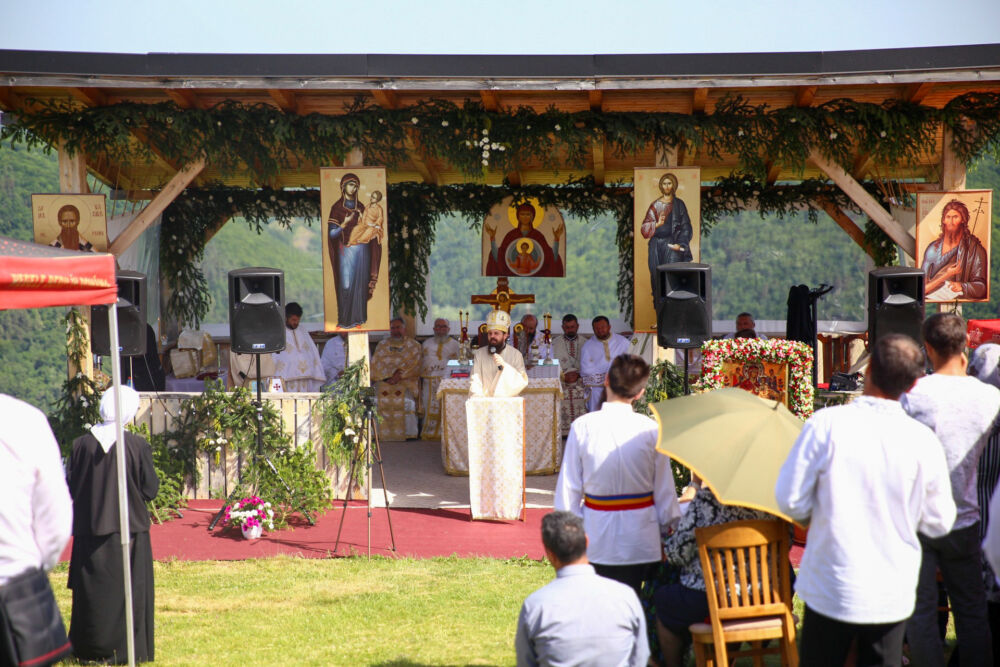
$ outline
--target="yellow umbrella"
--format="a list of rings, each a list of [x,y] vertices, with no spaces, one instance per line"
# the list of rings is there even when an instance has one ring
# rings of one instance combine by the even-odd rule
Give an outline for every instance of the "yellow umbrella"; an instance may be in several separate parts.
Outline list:
[[[804,424],[780,402],[763,399],[740,388],[723,388],[700,394],[694,394],[655,403],[650,406],[659,426],[657,450],[693,470],[723,503],[742,506],[765,511],[790,521],[777,507],[774,490],[779,471]]]

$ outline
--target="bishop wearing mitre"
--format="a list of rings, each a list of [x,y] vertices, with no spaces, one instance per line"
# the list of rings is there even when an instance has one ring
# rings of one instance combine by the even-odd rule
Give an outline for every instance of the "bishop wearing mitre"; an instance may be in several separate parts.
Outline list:
[[[516,349],[507,345],[510,323],[510,315],[502,310],[493,310],[486,319],[488,345],[477,349],[474,355],[470,389],[470,397],[511,397],[518,396],[528,383],[522,354]]]

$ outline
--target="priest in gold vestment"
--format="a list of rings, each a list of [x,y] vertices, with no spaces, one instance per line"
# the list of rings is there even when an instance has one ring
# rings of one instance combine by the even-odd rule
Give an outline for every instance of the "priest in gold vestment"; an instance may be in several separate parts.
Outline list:
[[[424,341],[422,345],[421,378],[421,411],[423,418],[420,437],[425,440],[440,440],[440,403],[436,395],[442,378],[447,377],[447,365],[449,360],[458,356],[459,348],[458,342],[449,336],[449,322],[442,318],[437,318],[433,324],[434,336]]]
[[[509,335],[510,315],[501,310],[494,310],[489,315],[486,322],[487,328],[488,346],[478,348],[474,354],[472,375],[470,385],[470,397],[511,397],[518,396],[528,383],[523,357],[519,351],[506,344]]]
[[[421,346],[413,339],[405,336],[405,326],[402,318],[395,318],[390,323],[390,337],[379,342],[371,359],[371,379],[376,388],[379,415],[383,418],[378,425],[379,437],[383,440],[404,440],[417,437],[416,405],[421,359]]]
[[[582,346],[588,340],[585,336],[578,334],[579,325],[577,317],[572,314],[566,314],[562,320],[563,335],[553,338],[553,355],[560,363],[560,377],[563,393],[561,404],[561,429],[563,438],[567,438],[572,422],[578,417],[587,413],[587,398],[588,392],[583,382],[580,371],[580,364],[582,356]]]

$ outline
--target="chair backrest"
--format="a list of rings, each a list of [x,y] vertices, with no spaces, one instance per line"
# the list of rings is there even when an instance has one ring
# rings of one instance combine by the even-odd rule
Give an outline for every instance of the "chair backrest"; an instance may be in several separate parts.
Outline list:
[[[725,620],[790,613],[792,601],[788,555],[790,546],[788,523],[776,519],[734,522],[696,529],[695,533],[713,624]]]

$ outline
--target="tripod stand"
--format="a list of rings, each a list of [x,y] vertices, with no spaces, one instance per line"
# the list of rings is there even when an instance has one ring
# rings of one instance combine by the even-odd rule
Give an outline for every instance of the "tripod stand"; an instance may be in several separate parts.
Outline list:
[[[367,518],[367,543],[369,559],[371,555],[372,486],[371,476],[373,463],[377,464],[381,479],[391,542],[392,552],[396,550],[387,490],[382,462],[382,457],[375,423],[374,402],[374,396],[363,396],[365,409],[363,418],[365,422],[365,441],[363,450],[356,452],[351,463],[347,480],[348,487],[343,504],[341,517],[334,552],[338,550],[348,503],[351,498],[355,469],[363,457],[367,472],[366,476]],[[374,452],[372,447],[374,442]]]
[[[252,403],[256,409],[256,446],[253,456],[254,460],[263,459],[271,473],[283,486],[291,498],[294,494],[289,486],[282,477],[270,458],[265,452],[263,446],[263,408],[261,392],[261,370],[260,353],[255,353],[256,371],[257,378],[256,383],[256,400]],[[230,506],[238,493],[239,488],[232,491],[227,498],[226,502],[209,524],[208,531],[213,530],[225,513],[226,508]],[[315,525],[315,520],[305,508],[298,508],[306,518],[310,525]]]

